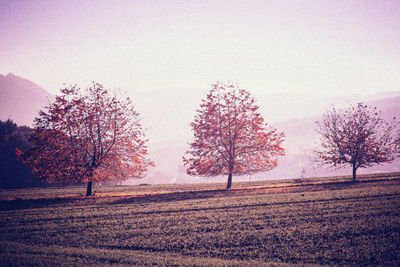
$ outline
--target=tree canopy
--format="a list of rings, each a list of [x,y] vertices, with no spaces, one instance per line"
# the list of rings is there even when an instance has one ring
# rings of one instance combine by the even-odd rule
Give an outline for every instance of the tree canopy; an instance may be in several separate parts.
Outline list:
[[[140,122],[139,113],[136,112],[130,99],[120,99],[104,88],[102,84],[93,82],[91,86],[83,91],[76,85],[60,89],[61,94],[56,97],[54,102],[48,106],[47,111],[40,111],[39,116],[35,121],[35,127],[33,137],[34,147],[23,155],[24,161],[32,167],[34,173],[39,179],[47,182],[66,183],[75,183],[88,182],[87,195],[91,195],[92,181],[119,180],[135,177],[141,177],[146,171],[148,166],[152,164],[147,157],[146,139]]]
[[[202,102],[191,125],[194,135],[194,142],[190,143],[191,150],[187,151],[184,160],[188,174],[192,175],[209,176],[228,175],[227,189],[231,188],[232,180],[232,175],[241,175],[270,170],[278,165],[277,156],[284,156],[284,150],[281,145],[284,139],[284,134],[279,132],[274,128],[266,123],[258,111],[259,107],[255,104],[255,99],[251,96],[249,92],[231,84],[224,84],[217,81],[212,87],[210,91]]]
[[[317,161],[321,164],[336,167],[341,167],[350,164],[353,170],[353,181],[356,181],[356,172],[358,168],[363,168],[382,163],[389,163],[394,160],[399,147],[396,134],[396,120],[388,122],[382,119],[376,108],[372,108],[362,102],[355,106],[351,106],[344,110],[337,111],[334,107],[324,115],[321,121],[317,122],[317,131],[321,137],[319,147],[314,150]]]

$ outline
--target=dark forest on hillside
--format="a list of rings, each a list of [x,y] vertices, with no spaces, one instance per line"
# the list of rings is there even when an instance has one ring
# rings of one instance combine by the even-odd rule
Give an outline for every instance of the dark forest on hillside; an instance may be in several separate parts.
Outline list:
[[[18,158],[16,152],[17,148],[23,152],[29,149],[32,145],[29,139],[32,132],[32,129],[26,126],[19,126],[11,120],[0,121],[0,188],[6,189],[27,187],[44,185],[37,181],[32,175],[30,167],[23,164]]]

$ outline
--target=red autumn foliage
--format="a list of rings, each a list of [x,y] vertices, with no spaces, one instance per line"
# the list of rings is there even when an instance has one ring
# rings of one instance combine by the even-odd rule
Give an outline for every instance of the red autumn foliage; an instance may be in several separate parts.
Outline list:
[[[206,97],[202,102],[191,125],[194,135],[195,141],[190,144],[191,148],[186,154],[184,161],[188,168],[187,172],[191,175],[209,176],[228,175],[227,189],[231,187],[232,179],[232,175],[242,175],[271,170],[277,165],[277,156],[284,156],[284,150],[281,146],[284,139],[284,134],[277,132],[277,130],[266,123],[258,111],[259,107],[255,103],[255,99],[251,96],[249,92],[231,84],[223,84],[218,82],[212,85],[212,88]]]
[[[148,166],[153,164],[147,158],[146,140],[140,122],[139,115],[134,109],[130,98],[120,100],[110,94],[101,84],[93,82],[91,87],[87,88],[83,94],[76,85],[61,89],[61,93],[49,107],[47,111],[40,111],[39,116],[35,121],[35,131],[32,138],[34,145],[32,149],[23,155],[24,162],[29,164],[38,178],[45,182],[68,183],[75,183],[88,182],[88,195],[90,195],[92,181],[121,180],[133,177],[141,177],[146,171]]]
[[[318,163],[322,165],[330,165],[333,167],[341,167],[350,164],[353,170],[353,181],[356,181],[356,172],[358,168],[363,168],[382,163],[389,163],[394,160],[399,149],[399,145],[396,134],[396,121],[388,122],[382,119],[376,108],[372,108],[360,102],[357,106],[350,106],[347,110],[337,111],[334,107],[326,113],[323,117],[321,121],[317,122],[317,131],[321,136],[320,147],[314,150],[315,157]]]

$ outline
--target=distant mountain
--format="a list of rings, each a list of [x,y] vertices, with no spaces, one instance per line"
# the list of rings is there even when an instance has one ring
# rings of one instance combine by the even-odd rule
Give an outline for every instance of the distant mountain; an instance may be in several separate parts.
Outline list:
[[[337,108],[344,108],[351,104],[355,104],[361,102],[374,104],[376,100],[379,108],[379,101],[391,101],[389,100],[396,101],[395,98],[400,96],[400,91],[393,92],[383,92],[375,94],[363,96],[359,95],[341,96],[332,96],[322,95],[317,93],[313,94],[309,93],[287,94],[269,94],[267,93],[255,95],[256,100],[262,114],[267,122],[272,123],[278,123],[295,119],[303,119],[308,117],[317,116],[325,112],[330,106],[334,106]]]
[[[322,113],[314,116],[308,117],[301,119],[293,119],[280,122],[275,125],[279,130],[285,132],[286,136],[285,146],[289,153],[294,154],[304,153],[304,152],[308,147],[312,147],[314,143],[318,137],[315,130],[316,121],[320,119],[322,115]],[[388,121],[396,117],[399,121],[400,117],[400,95],[397,96],[365,102],[365,103],[372,107],[376,107],[378,111],[381,111],[382,118]],[[354,105],[358,102],[353,102]],[[340,110],[341,106],[338,107]]]
[[[315,130],[316,121],[321,120],[322,114],[301,119],[294,119],[277,123],[276,127],[286,135],[286,139],[284,144],[286,151],[286,156],[280,160],[278,167],[267,173],[266,172],[264,177],[271,178],[297,178],[302,176],[307,177],[339,175],[350,175],[352,171],[348,168],[335,170],[331,168],[319,167],[310,160],[311,152],[319,138]],[[370,101],[363,101],[371,107],[376,107],[381,113],[382,118],[389,121],[394,117],[400,120],[400,95],[395,96],[382,99],[377,99]],[[369,168],[363,169],[359,169],[359,173],[383,172],[400,171],[400,159],[397,159],[394,163],[388,164],[375,165]],[[355,105],[357,102],[353,102]]]
[[[20,126],[21,125],[32,126],[34,118],[38,116],[38,111],[42,109],[52,100],[53,96],[47,92],[47,91],[31,81],[24,79],[11,73],[4,75],[0,75],[0,120],[4,121],[8,119],[12,120]]]
[[[390,120],[394,118],[392,117],[396,117],[398,121],[399,119],[400,121],[400,96],[396,96],[394,97],[386,98],[373,101],[372,100],[369,104],[372,106],[376,106],[375,107],[382,112],[382,117],[387,120]]]

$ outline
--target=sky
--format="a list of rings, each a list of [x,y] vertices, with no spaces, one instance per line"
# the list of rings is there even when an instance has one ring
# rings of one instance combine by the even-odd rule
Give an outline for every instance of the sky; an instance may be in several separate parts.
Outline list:
[[[130,92],[156,91],[177,88],[188,90],[208,90],[214,81],[231,81],[256,94],[265,93],[270,94],[315,93],[328,95],[371,94],[382,91],[400,91],[400,1],[396,0],[315,0],[209,1],[171,1],[99,0],[95,1],[21,0],[0,0],[0,74],[6,74],[10,72],[33,81],[52,93],[57,93],[63,84],[78,84],[84,87],[92,81],[102,82],[106,87],[117,88]]]

